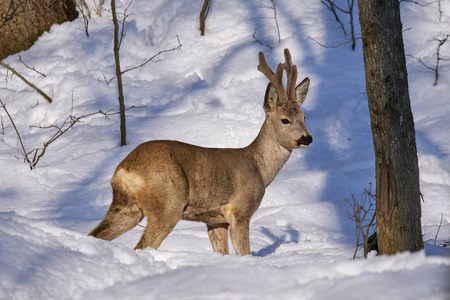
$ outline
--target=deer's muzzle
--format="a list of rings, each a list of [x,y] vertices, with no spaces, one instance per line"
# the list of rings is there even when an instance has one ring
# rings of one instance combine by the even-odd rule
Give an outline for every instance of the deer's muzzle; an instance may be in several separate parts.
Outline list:
[[[297,141],[298,146],[307,146],[312,143],[313,139],[311,135],[306,135],[308,136],[303,136],[299,139]]]

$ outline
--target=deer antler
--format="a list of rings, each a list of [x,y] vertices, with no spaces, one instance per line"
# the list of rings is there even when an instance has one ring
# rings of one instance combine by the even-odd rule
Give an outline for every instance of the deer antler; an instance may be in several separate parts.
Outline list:
[[[292,60],[289,49],[285,48],[284,52],[286,64],[285,62],[285,68],[287,76],[287,83],[286,90],[288,99],[295,99],[295,87],[298,73],[296,65],[293,65]]]
[[[293,65],[291,56],[289,50],[286,48],[284,51],[285,59],[285,63],[278,63],[277,68],[275,74],[268,65],[263,52],[259,52],[259,61],[258,70],[262,72],[269,80],[274,86],[277,92],[281,103],[293,98],[295,99],[295,86],[298,74],[296,65]],[[282,82],[283,72],[285,69],[287,76],[287,85],[285,90]]]

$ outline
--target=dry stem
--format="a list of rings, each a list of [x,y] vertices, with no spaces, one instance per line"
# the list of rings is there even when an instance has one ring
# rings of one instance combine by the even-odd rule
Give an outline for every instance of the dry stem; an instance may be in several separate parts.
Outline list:
[[[449,61],[450,59],[445,59],[441,57],[440,56],[440,51],[441,47],[445,44],[450,36],[448,33],[446,36],[445,36],[441,39],[436,38],[435,40],[439,42],[436,53],[436,62],[434,67],[431,67],[423,62],[420,58],[416,58],[416,57],[412,55],[407,55],[415,59],[420,63],[426,68],[434,72],[435,74],[435,81],[433,85],[434,86],[438,85],[439,74],[439,69],[440,61]]]
[[[353,258],[355,260],[358,248],[362,245],[364,250],[364,258],[367,258],[368,251],[370,246],[368,242],[370,230],[374,225],[376,215],[374,210],[375,202],[375,195],[371,191],[371,183],[368,190],[367,187],[362,194],[360,200],[356,199],[354,194],[351,194],[351,201],[346,198],[344,200],[347,212],[348,218],[355,222],[356,247],[354,253]],[[366,217],[371,217],[370,221],[367,221]],[[360,243],[360,239],[362,237],[364,243]]]
[[[200,28],[201,34],[203,37],[205,33],[205,29],[206,25],[205,23],[209,12],[211,3],[212,0],[205,0],[201,10],[199,18],[200,18]]]
[[[9,70],[17,76],[28,85],[35,90],[41,95],[49,102],[52,102],[52,99],[41,90],[38,88],[33,84],[26,79],[19,73],[13,68],[6,64],[0,61],[0,65],[4,67]]]

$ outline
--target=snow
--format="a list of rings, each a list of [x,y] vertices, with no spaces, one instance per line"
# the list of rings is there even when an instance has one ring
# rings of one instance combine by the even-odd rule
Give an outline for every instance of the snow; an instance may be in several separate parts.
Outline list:
[[[0,299],[368,299],[450,299],[450,250],[442,246],[450,240],[450,134],[448,84],[450,80],[450,63],[441,60],[438,86],[433,86],[434,74],[411,57],[407,57],[410,94],[416,129],[422,195],[422,227],[425,244],[425,251],[385,256],[370,255],[365,261],[360,250],[356,260],[351,260],[355,249],[354,223],[348,220],[343,199],[352,193],[359,194],[374,180],[374,157],[365,86],[361,42],[353,52],[348,44],[334,49],[321,47],[309,37],[328,45],[345,39],[331,13],[318,1],[277,1],[277,13],[282,40],[279,44],[272,10],[265,8],[271,1],[213,1],[206,23],[206,36],[200,37],[197,20],[202,3],[185,0],[161,1],[136,1],[130,6],[121,51],[122,69],[134,66],[162,50],[182,44],[181,50],[162,54],[157,61],[123,75],[126,106],[146,106],[127,111],[128,146],[119,147],[119,121],[117,116],[96,115],[79,123],[48,147],[47,152],[33,171],[24,163],[19,141],[4,111],[0,109],[4,127],[0,147]],[[208,147],[242,147],[254,140],[264,119],[262,105],[267,79],[256,69],[258,51],[264,51],[271,67],[283,59],[283,48],[289,48],[299,69],[299,80],[307,76],[311,79],[310,92],[303,106],[314,141],[310,147],[295,151],[276,179],[267,189],[261,206],[252,219],[250,232],[252,255],[241,257],[232,252],[228,257],[212,252],[204,224],[181,221],[158,249],[133,250],[143,230],[139,226],[113,241],[98,240],[87,235],[103,217],[111,201],[110,179],[117,164],[138,144],[151,139],[173,139]],[[107,84],[115,75],[112,48],[112,24],[109,11],[89,20],[89,37],[85,36],[83,19],[54,26],[38,40],[32,48],[19,54],[24,61],[47,75],[42,77],[19,62],[16,54],[4,60],[54,99],[51,104],[5,69],[0,69],[0,97],[14,120],[28,151],[42,146],[56,130],[28,127],[61,124],[72,112],[75,116],[118,108],[116,79]],[[406,54],[422,58],[425,63],[433,64],[438,43],[434,40],[450,32],[450,3],[441,1],[443,15],[440,23],[437,2],[424,6],[401,2]],[[449,42],[441,47],[442,58],[450,58]],[[122,12],[129,2],[117,1],[118,10]],[[254,29],[263,46],[253,40]]]

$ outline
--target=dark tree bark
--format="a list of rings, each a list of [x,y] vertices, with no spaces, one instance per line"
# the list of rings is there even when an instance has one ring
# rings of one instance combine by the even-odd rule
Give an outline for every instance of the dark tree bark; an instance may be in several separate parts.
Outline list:
[[[423,243],[421,229],[421,212],[418,163],[415,136],[414,122],[410,104],[404,48],[403,43],[399,4],[399,0],[358,0],[360,22],[363,45],[366,82],[375,154],[376,172],[376,219],[379,254],[392,254],[403,251],[415,251],[423,249]]]
[[[73,0],[0,0],[0,61],[10,55],[30,48],[38,38],[44,31],[48,31],[53,24],[60,24],[67,21],[71,21],[77,18],[78,14]]]

